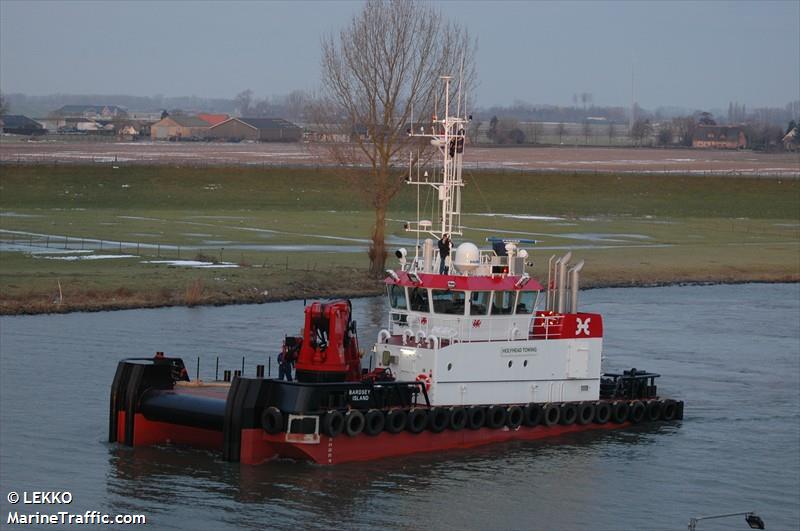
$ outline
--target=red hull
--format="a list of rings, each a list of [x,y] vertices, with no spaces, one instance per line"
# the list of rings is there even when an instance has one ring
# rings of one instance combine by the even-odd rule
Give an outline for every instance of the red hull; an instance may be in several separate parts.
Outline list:
[[[625,427],[631,424],[627,422],[622,424],[609,423],[602,424],[539,426],[531,428],[521,427],[515,430],[482,428],[478,430],[463,429],[459,431],[446,430],[440,433],[424,432],[417,434],[406,432],[395,434],[383,432],[376,436],[360,435],[353,437],[343,435],[333,438],[321,434],[319,444],[304,444],[286,441],[286,433],[271,435],[260,429],[247,429],[242,431],[241,454],[240,459],[242,463],[256,465],[276,457],[285,457],[310,461],[320,464],[336,464],[348,462],[374,460],[388,457],[472,447],[493,443],[520,440],[533,440],[592,430],[607,430]]]

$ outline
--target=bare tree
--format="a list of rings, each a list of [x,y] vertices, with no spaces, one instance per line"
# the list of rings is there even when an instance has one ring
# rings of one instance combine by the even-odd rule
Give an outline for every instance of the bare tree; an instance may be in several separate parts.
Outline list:
[[[613,144],[613,140],[616,134],[615,126],[613,122],[609,122],[607,131],[608,135],[608,141],[611,146]]]
[[[588,144],[588,137],[590,136],[591,132],[591,125],[589,121],[588,120],[584,120],[582,127],[583,134],[585,138],[585,144],[589,145]]]
[[[346,175],[351,185],[374,209],[375,219],[369,251],[370,273],[374,276],[382,276],[387,253],[384,239],[387,207],[403,185],[406,172],[403,163],[408,161],[407,153],[427,150],[429,144],[413,143],[407,132],[413,113],[416,124],[432,125],[429,117],[437,112],[443,113],[440,75],[453,75],[455,82],[451,84],[454,94],[460,87],[469,95],[475,78],[474,59],[476,45],[464,28],[446,20],[440,12],[429,4],[398,0],[387,2],[368,0],[362,9],[338,35],[327,35],[322,42],[322,97],[315,108],[316,122],[332,136],[350,136],[352,142],[319,144],[336,163],[352,167]],[[459,111],[456,98],[452,98],[451,115]],[[366,164],[365,172],[351,166]]]
[[[241,117],[248,117],[251,110],[251,106],[253,99],[253,90],[247,89],[239,93],[234,99],[236,107]]]
[[[543,125],[538,122],[534,122],[531,126],[532,142],[535,144],[539,143],[540,138],[543,133]]]
[[[564,123],[560,122],[557,126],[557,131],[559,138],[559,144],[563,143],[563,137],[566,128]]]
[[[657,136],[658,143],[663,146],[671,144],[673,139],[674,134],[672,128],[669,123],[665,123],[660,126]]]
[[[9,106],[6,98],[0,93],[0,116],[3,116],[7,114],[9,110]]]
[[[645,140],[645,139],[649,138],[652,133],[652,126],[649,120],[639,118],[635,121],[632,128],[631,132],[631,136],[637,144],[637,145],[641,146]]]

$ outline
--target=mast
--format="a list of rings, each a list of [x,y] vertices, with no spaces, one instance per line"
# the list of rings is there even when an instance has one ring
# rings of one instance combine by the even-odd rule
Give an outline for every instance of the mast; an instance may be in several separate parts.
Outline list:
[[[435,115],[433,116],[431,132],[427,134],[423,127],[419,133],[410,130],[410,136],[430,139],[431,145],[438,149],[441,162],[440,172],[434,171],[432,176],[421,182],[418,171],[416,180],[409,180],[409,184],[420,186],[431,186],[435,192],[439,206],[438,227],[433,226],[433,220],[419,220],[419,192],[418,196],[418,219],[407,224],[408,231],[417,233],[417,238],[422,232],[439,239],[445,234],[462,235],[461,216],[461,189],[464,185],[462,178],[463,155],[465,139],[465,127],[468,120],[464,117],[450,116],[450,92],[451,76],[441,76],[444,86],[444,116],[440,119]]]

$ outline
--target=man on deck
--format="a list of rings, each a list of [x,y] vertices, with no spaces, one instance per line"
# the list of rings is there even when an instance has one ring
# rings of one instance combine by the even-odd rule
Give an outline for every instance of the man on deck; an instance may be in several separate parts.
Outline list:
[[[447,257],[449,256],[452,243],[449,237],[449,234],[445,233],[438,243],[440,262],[439,274],[444,274],[448,273],[448,268],[446,264]]]

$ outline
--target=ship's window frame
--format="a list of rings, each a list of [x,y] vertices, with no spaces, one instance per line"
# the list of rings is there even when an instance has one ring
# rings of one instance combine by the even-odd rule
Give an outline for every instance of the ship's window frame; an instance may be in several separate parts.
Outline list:
[[[491,315],[512,315],[516,306],[517,292],[514,290],[497,290],[493,291],[491,309]],[[503,294],[509,294],[513,295],[510,301],[507,300],[506,303],[510,302],[510,305],[502,306],[498,306],[495,301],[498,300],[498,296]]]
[[[398,310],[403,310],[408,311],[408,295],[405,287],[397,284],[389,284],[387,291],[387,296],[390,308]],[[400,297],[396,295],[400,293],[402,294],[402,305],[397,304]]]
[[[466,307],[466,292],[461,290],[431,289],[431,301],[433,308],[433,313],[444,315],[465,315]]]
[[[484,316],[489,315],[489,311],[491,307],[492,294],[492,290],[476,290],[470,292],[469,300],[470,304],[469,315],[474,316]],[[474,302],[472,297],[478,294],[486,294],[485,300],[483,304],[475,304],[475,300]],[[481,308],[484,310],[482,312],[478,312],[474,311],[474,308]]]
[[[408,298],[408,306],[411,311],[427,313],[431,313],[430,304],[430,295],[428,292],[428,288],[420,287],[414,287],[409,289]],[[415,302],[415,296],[419,294],[420,296],[420,302],[424,304],[424,309],[422,304],[416,305]]]
[[[535,311],[536,303],[538,299],[538,291],[530,290],[520,290],[518,293],[517,300],[515,306],[515,314],[526,315],[533,313]],[[523,303],[523,296],[530,296],[530,303],[526,310],[527,311],[520,311],[520,307]]]

